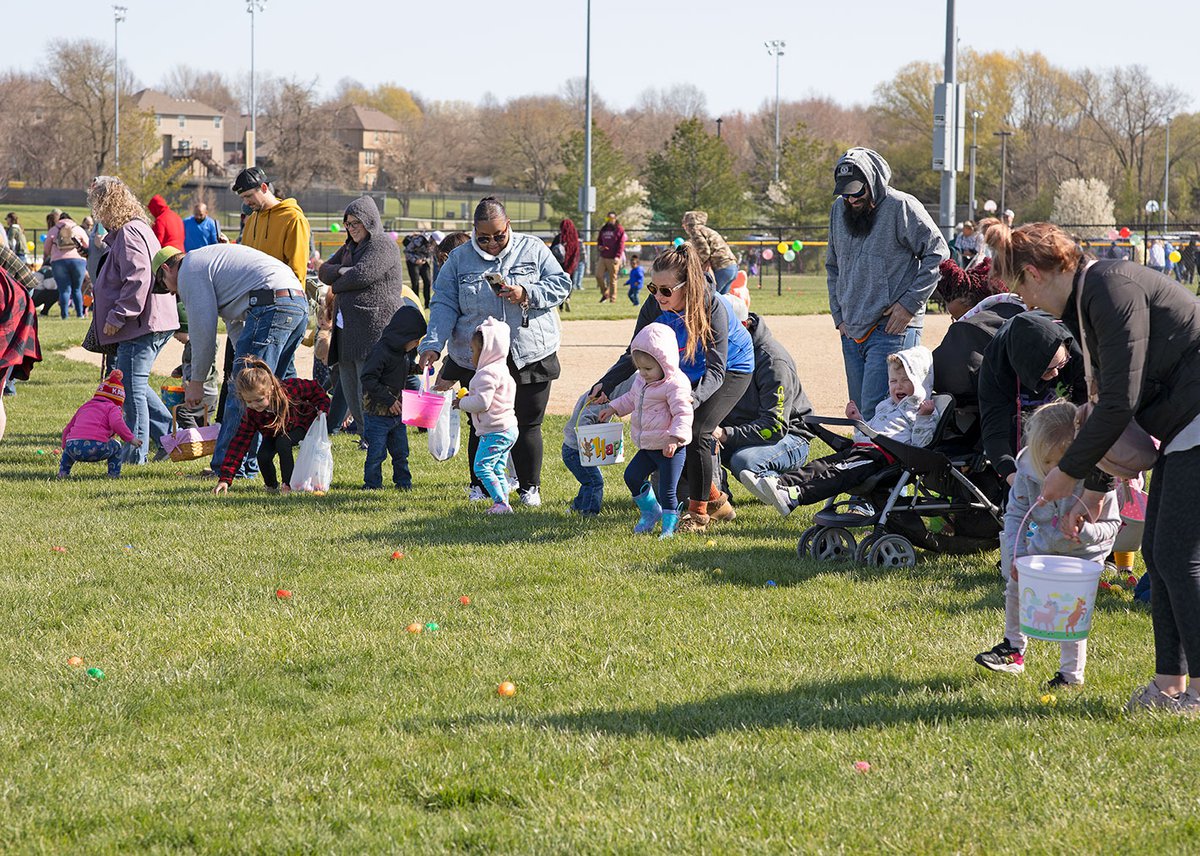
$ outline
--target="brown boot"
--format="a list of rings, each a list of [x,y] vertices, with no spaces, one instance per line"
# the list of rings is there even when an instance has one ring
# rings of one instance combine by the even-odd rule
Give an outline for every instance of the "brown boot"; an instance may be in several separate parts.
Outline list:
[[[708,503],[704,501],[700,502],[689,500],[687,512],[680,517],[676,532],[684,532],[701,533],[705,532],[710,521],[707,511]]]
[[[713,522],[726,522],[733,521],[736,517],[736,511],[730,502],[727,495],[719,492],[717,500],[710,499],[707,504],[708,510],[708,515]]]

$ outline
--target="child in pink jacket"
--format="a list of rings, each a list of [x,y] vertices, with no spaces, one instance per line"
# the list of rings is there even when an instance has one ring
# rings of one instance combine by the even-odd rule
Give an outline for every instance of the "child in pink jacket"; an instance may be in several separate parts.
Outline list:
[[[69,478],[74,463],[107,461],[109,478],[120,477],[125,446],[113,439],[114,435],[135,446],[141,446],[141,439],[136,439],[124,421],[122,410],[125,396],[122,371],[114,370],[99,386],[94,396],[79,408],[62,432],[62,449],[58,478]]]
[[[641,330],[629,346],[637,374],[630,390],[610,403],[599,415],[601,422],[612,416],[631,414],[632,441],[640,449],[626,467],[625,480],[641,513],[634,530],[637,534],[650,533],[661,518],[661,538],[672,538],[678,521],[676,489],[683,470],[685,455],[676,453],[687,444],[692,433],[693,407],[691,384],[679,365],[679,347],[675,332],[663,323],[650,323]],[[657,469],[661,505],[648,481],[649,476]]]
[[[515,409],[516,383],[509,371],[507,363],[510,347],[510,332],[506,323],[488,317],[474,333],[471,340],[472,356],[475,372],[468,386],[468,394],[456,401],[455,405],[471,415],[479,443],[473,464],[475,473],[494,502],[488,514],[510,514],[506,468],[507,457],[518,436]]]

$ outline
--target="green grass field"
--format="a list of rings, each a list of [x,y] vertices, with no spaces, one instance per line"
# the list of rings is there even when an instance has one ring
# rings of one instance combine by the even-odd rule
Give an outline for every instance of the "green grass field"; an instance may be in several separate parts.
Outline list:
[[[608,501],[599,519],[577,520],[563,510],[574,484],[557,459],[562,419],[548,420],[544,507],[490,520],[462,497],[466,462],[434,463],[414,436],[414,492],[360,492],[362,455],[348,438],[335,438],[335,488],[325,497],[273,497],[240,482],[226,499],[212,498],[195,462],[130,469],[117,483],[101,477],[100,465],[79,465],[70,483],[53,479],[60,426],[95,387],[96,371],[53,354],[83,336],[83,322],[44,324],[46,361],[7,403],[10,419],[0,457],[0,849],[9,852],[174,852],[775,853],[779,852],[1046,853],[1194,852],[1199,828],[1193,755],[1200,741],[1192,721],[1122,712],[1128,693],[1152,671],[1148,611],[1104,592],[1096,612],[1087,687],[1044,704],[1037,684],[1054,673],[1057,651],[1035,642],[1023,678],[980,673],[971,657],[1001,637],[1002,590],[993,553],[973,558],[924,558],[909,572],[797,561],[794,542],[808,515],[798,512],[785,522],[736,488],[740,518],[711,534],[662,542],[630,536],[634,515],[618,473],[610,471]],[[66,662],[74,655],[107,673],[99,683]],[[405,633],[411,622],[439,624],[436,632]],[[495,693],[504,679],[517,683],[515,698]]]

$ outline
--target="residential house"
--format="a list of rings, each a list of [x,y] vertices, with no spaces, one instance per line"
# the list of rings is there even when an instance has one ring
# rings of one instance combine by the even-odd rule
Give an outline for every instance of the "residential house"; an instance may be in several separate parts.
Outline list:
[[[224,176],[225,118],[221,111],[195,100],[174,98],[164,93],[144,88],[133,96],[140,110],[154,115],[156,131],[162,140],[162,147],[147,157],[146,166],[153,166],[167,158],[190,161],[189,172],[195,178]]]
[[[335,115],[334,132],[337,139],[347,147],[352,164],[356,164],[357,185],[369,189],[375,185],[384,151],[392,145],[399,142],[403,132],[399,123],[388,115],[372,108],[353,105],[340,108]]]

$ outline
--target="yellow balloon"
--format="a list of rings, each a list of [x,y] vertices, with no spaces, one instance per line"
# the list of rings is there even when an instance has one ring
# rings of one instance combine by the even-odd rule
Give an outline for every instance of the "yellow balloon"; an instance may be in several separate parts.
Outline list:
[[[1176,250],[1170,253],[1169,258],[1172,263],[1179,263],[1182,257],[1180,252]]]
[[[777,244],[777,248],[778,252],[782,254],[787,252],[790,246],[785,242],[781,242]]]
[[[28,240],[27,245],[27,249],[29,252],[33,252],[35,248],[35,246],[33,242]]]

